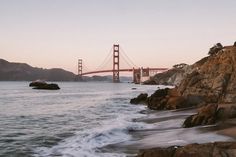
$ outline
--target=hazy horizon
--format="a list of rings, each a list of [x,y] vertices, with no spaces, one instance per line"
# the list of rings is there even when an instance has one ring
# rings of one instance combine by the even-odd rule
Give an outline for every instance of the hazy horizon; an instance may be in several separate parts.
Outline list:
[[[162,0],[122,0],[118,1],[112,0],[99,0],[101,1],[89,0],[85,1],[79,0],[46,0],[42,1],[38,0],[23,0],[19,1],[15,0],[0,0],[0,58],[13,62],[18,62],[27,63],[35,67],[50,68],[62,68],[77,73],[77,62],[78,58],[82,58],[88,68],[94,69],[101,64],[110,50],[113,44],[120,44],[121,46],[136,65],[146,67],[172,67],[172,65],[183,62],[189,64],[191,64],[207,55],[209,48],[219,41],[224,45],[232,45],[236,40],[236,20],[236,16],[235,11],[236,1],[230,0],[223,1],[217,0],[201,0],[197,1],[189,0],[170,1]]]

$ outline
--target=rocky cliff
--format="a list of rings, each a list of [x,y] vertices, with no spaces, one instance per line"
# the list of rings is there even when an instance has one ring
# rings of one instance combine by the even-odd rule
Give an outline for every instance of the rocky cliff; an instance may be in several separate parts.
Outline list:
[[[187,65],[183,65],[185,66],[178,67],[174,67],[171,69],[165,72],[157,74],[149,79],[150,80],[145,81],[143,84],[161,85],[171,85],[175,86],[180,84],[183,79],[191,69],[191,66]]]
[[[190,117],[186,119],[184,126],[189,127],[200,125],[212,124],[222,120],[228,113],[230,118],[236,117],[235,107],[232,108],[229,104],[235,104],[236,102],[236,46],[227,46],[223,47],[221,44],[217,44],[211,48],[210,47],[209,55],[189,67],[189,70],[185,72],[185,76],[181,82],[180,85],[173,89],[162,89],[158,90],[150,96],[141,101],[145,102],[150,109],[157,110],[167,110],[184,108],[189,107],[202,107],[197,114]],[[135,102],[135,104],[139,103],[139,99],[135,98],[131,103]],[[233,113],[227,111],[229,110]]]
[[[236,50],[236,46],[226,46],[217,52],[199,61],[192,65],[192,72],[185,77],[182,81],[178,88],[178,90],[183,96],[194,95],[200,96],[204,98],[206,102],[217,103],[229,103],[236,102]]]

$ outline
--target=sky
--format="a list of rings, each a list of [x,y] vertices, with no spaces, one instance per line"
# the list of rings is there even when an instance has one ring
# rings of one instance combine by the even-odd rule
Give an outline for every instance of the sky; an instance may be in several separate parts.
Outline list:
[[[111,49],[113,44],[119,44],[132,61],[138,66],[143,67],[171,67],[175,64],[182,63],[192,64],[198,60],[206,56],[210,47],[219,41],[224,45],[232,45],[236,40],[236,12],[235,8],[236,4],[236,0],[132,0],[0,0],[0,58],[5,59],[11,62],[24,62],[36,67],[49,68],[62,68],[77,73],[77,59],[82,58],[85,66],[90,70],[96,69],[103,61]]]

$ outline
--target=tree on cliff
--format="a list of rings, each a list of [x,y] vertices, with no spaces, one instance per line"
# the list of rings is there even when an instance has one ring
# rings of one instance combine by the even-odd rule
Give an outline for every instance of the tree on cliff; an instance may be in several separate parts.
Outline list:
[[[173,68],[176,68],[181,69],[189,64],[184,63],[181,63],[179,64],[173,65]]]
[[[210,48],[209,52],[207,53],[210,55],[211,55],[218,53],[221,49],[222,51],[223,47],[221,43],[217,43],[217,44]]]
[[[236,46],[236,40],[234,43],[234,46]]]

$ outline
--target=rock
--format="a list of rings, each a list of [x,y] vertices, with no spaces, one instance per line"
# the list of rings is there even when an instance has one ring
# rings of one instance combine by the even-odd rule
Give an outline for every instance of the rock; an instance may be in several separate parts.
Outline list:
[[[197,114],[196,115],[192,115],[188,117],[187,118],[184,122],[183,127],[187,127],[185,128],[192,127],[202,125],[207,125],[214,124],[216,122],[217,116],[217,109],[218,105],[216,104],[209,104],[206,106],[202,107],[199,109]]]
[[[156,85],[176,85],[178,86],[182,80],[186,75],[188,72],[190,68],[190,66],[186,64],[179,64],[174,66],[173,67],[173,68],[165,72],[156,74],[156,75],[152,77],[148,80],[143,83],[143,84]]]
[[[186,99],[184,97],[180,96],[175,96],[177,97],[170,97],[167,102],[166,105],[166,107],[165,108],[169,110],[177,109],[182,108],[184,107],[182,106],[185,106]]]
[[[165,109],[166,104],[168,100],[169,99],[165,97],[168,95],[169,89],[170,88],[164,88],[166,89],[162,89],[156,90],[149,98],[148,96],[147,103],[149,108],[155,110],[161,110]]]
[[[130,103],[133,104],[138,104],[145,103],[147,99],[148,95],[147,93],[141,93],[141,94],[137,96],[137,97],[130,100]]]
[[[222,121],[233,118],[236,118],[236,106],[232,105],[233,106],[227,105],[229,106],[223,105],[222,106],[224,107],[218,107],[218,105],[216,104],[209,104],[205,106],[204,106],[199,109],[197,114],[187,117],[185,121],[184,122],[183,127],[187,127],[185,128],[192,127],[202,125],[206,125],[213,124],[217,122]]]
[[[216,117],[219,122],[220,121],[225,120],[231,118],[236,118],[236,106],[223,106],[225,107],[221,107],[217,110]]]
[[[42,85],[48,84],[46,82],[39,80],[37,80],[32,82],[28,85],[31,87],[44,86]]]
[[[236,46],[236,42],[234,42],[234,46]]]
[[[43,84],[36,86],[32,89],[39,89],[52,90],[58,90],[61,88],[56,84]]]
[[[190,144],[186,146],[180,148],[176,150],[175,155],[173,156],[178,157],[189,157],[187,156],[196,157],[211,157],[212,155],[213,150],[214,146],[212,143],[207,143],[209,144]]]
[[[181,96],[181,95],[177,89],[178,88],[173,88],[168,90],[168,95],[171,97],[176,97]]]
[[[204,102],[202,98],[198,96],[181,96],[176,87],[171,89],[167,88],[165,89],[160,89],[156,91],[149,97],[148,96],[147,103],[149,108],[155,110],[169,110],[185,108],[196,106],[201,103]]]
[[[236,69],[236,47],[234,46],[221,47],[220,45],[216,46],[221,49],[217,51],[217,54],[206,57],[192,65],[191,66],[192,72],[185,77],[183,79],[178,87],[178,90],[182,96],[190,96],[188,95],[200,96],[208,103],[231,103],[236,102],[236,71],[233,69]]]
[[[141,150],[137,156],[138,157],[236,157],[236,142],[215,142],[215,143],[195,144],[189,144],[185,146],[173,146],[166,148],[156,148]]]

